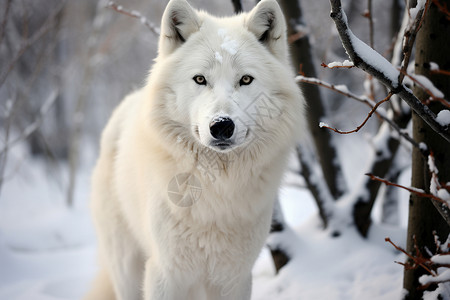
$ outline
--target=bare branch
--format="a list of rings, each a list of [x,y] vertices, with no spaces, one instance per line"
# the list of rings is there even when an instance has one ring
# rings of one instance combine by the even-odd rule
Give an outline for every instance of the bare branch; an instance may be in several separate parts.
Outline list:
[[[7,0],[5,7],[5,8],[2,21],[0,25],[0,44],[1,44],[5,33],[6,23],[7,23],[8,15],[10,7],[12,0]]]
[[[448,125],[443,126],[436,121],[436,116],[426,105],[422,104],[418,98],[407,88],[398,81],[400,72],[393,66],[381,55],[359,39],[353,34],[349,28],[346,15],[341,6],[341,0],[330,0],[331,8],[331,17],[334,21],[343,45],[356,67],[360,68],[378,80],[394,93],[398,94],[431,128],[450,143],[450,129]]]
[[[393,183],[385,179],[379,177],[372,174],[364,174],[368,176],[373,180],[378,181],[390,186],[393,186],[398,187],[404,189],[421,197],[430,199],[438,202],[447,206],[448,208],[449,204],[446,201],[432,194],[427,193],[424,191],[419,189],[408,187],[403,186],[395,183]],[[444,218],[447,222],[450,226],[450,219],[448,218]]]
[[[424,262],[428,260],[424,258],[423,257],[418,249],[417,245],[415,245],[416,251],[416,256],[410,255],[407,251],[402,248],[398,246],[388,237],[387,238],[386,236],[385,241],[390,243],[394,248],[403,253],[407,256],[414,262],[416,266],[415,268],[417,268],[417,266],[420,266],[433,276],[436,276],[436,273],[426,266]],[[413,266],[409,266],[402,263],[398,263],[408,268],[414,268]]]
[[[56,16],[60,13],[63,8],[65,4],[65,1],[62,1],[49,15],[44,24],[29,38],[23,41],[21,46],[17,53],[11,60],[5,70],[1,72],[0,79],[0,86],[2,86],[10,72],[12,71],[15,65],[21,57],[30,47],[44,36],[48,31],[52,29],[54,24],[56,20]]]
[[[368,114],[365,120],[358,126],[354,130],[346,131],[342,131],[335,128],[332,128],[325,124],[320,125],[320,127],[324,127],[329,129],[337,133],[342,134],[346,134],[355,133],[359,131],[367,122],[375,112],[380,105],[386,102],[392,97],[393,93],[391,92],[390,92],[387,97],[377,103],[376,104]]]
[[[447,19],[450,20],[450,12],[448,8],[444,5],[440,4],[439,0],[432,0],[432,1],[438,8],[443,14],[445,14]]]
[[[112,8],[115,11],[128,16],[139,19],[142,24],[143,24],[155,34],[158,35],[160,34],[160,28],[151,22],[144,16],[138,11],[125,9],[122,5],[118,5],[112,1],[109,1],[106,7]]]
[[[53,90],[40,109],[39,114],[34,121],[25,128],[20,136],[11,141],[6,143],[0,151],[0,154],[6,151],[17,143],[27,138],[34,132],[38,129],[43,121],[44,117],[49,111],[56,99],[58,95],[58,91]]]
[[[297,82],[302,82],[310,84],[318,85],[329,89],[350,98],[367,105],[372,109],[376,103],[364,96],[359,96],[348,91],[346,86],[335,85],[331,84],[319,79],[315,78],[301,76],[297,76],[296,79]],[[418,149],[426,156],[428,155],[428,151],[422,147],[406,132],[402,129],[393,121],[387,116],[385,111],[379,108],[374,113],[388,123],[398,134]]]

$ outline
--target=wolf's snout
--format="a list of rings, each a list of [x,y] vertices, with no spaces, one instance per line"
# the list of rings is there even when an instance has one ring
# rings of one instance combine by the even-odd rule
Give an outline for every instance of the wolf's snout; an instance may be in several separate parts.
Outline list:
[[[220,117],[212,120],[210,124],[209,123],[210,131],[211,135],[216,139],[221,140],[226,140],[231,138],[234,132],[235,126],[234,122],[229,118],[227,117]]]

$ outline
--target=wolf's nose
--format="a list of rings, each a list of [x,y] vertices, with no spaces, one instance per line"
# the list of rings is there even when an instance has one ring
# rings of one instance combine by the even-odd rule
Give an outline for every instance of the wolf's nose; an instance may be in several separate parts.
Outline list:
[[[221,140],[225,140],[231,138],[233,134],[235,128],[235,124],[234,123],[230,118],[226,117],[220,117],[212,120],[210,124],[209,123],[210,128],[210,132],[212,136],[216,139]]]

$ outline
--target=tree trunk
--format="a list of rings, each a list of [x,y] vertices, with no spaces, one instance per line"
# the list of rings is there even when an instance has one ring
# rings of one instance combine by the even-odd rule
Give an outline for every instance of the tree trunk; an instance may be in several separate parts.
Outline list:
[[[237,14],[241,13],[243,11],[242,4],[240,0],[232,0],[233,7],[234,9],[234,13]]]
[[[332,195],[337,199],[346,191],[346,185],[335,147],[332,143],[333,139],[331,131],[322,129],[317,125],[325,118],[325,111],[318,86],[315,85],[300,83],[308,106],[308,119],[309,129],[314,140],[316,149],[326,182]],[[288,27],[288,35],[291,40],[291,53],[293,63],[297,72],[301,69],[307,77],[316,77],[314,62],[308,35],[298,32],[298,28],[305,25],[302,19],[302,15],[300,2],[296,0],[280,0],[279,2],[284,12]]]
[[[426,75],[448,98],[450,94],[450,77],[439,74],[431,74],[430,69],[430,62],[435,62],[443,69],[450,70],[450,41],[449,37],[450,29],[450,22],[438,8],[432,2],[423,23],[423,27],[417,35],[415,70],[416,74]],[[436,249],[433,235],[434,230],[443,242],[449,234],[449,227],[430,200],[411,194],[410,201],[407,240],[407,251],[412,254],[416,253],[414,248],[416,243],[424,256],[428,256],[427,249]],[[434,154],[436,166],[439,171],[438,175],[441,182],[450,182],[450,146],[448,142],[435,132],[417,115],[413,113],[413,136],[416,141],[425,143]],[[412,186],[430,192],[430,176],[426,159],[414,148],[412,160]],[[426,272],[422,268],[404,270],[404,287],[408,292],[404,299],[422,299],[424,290],[419,290],[418,278]],[[436,113],[445,108],[439,102],[430,103],[430,109]],[[416,87],[415,92],[421,100],[427,99],[428,95]],[[450,0],[441,0],[440,3],[445,6],[450,7]],[[435,287],[431,286],[427,290],[431,290]]]

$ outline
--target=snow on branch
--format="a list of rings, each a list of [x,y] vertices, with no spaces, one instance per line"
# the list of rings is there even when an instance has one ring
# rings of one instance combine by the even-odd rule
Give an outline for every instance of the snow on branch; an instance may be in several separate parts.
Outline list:
[[[151,22],[144,16],[138,11],[125,9],[122,5],[118,5],[114,2],[113,1],[109,1],[106,6],[107,7],[111,8],[117,12],[121,13],[128,16],[139,19],[142,24],[143,24],[155,34],[158,35],[160,34],[160,28]]]
[[[413,82],[417,85],[421,87],[430,97],[427,100],[423,101],[427,104],[432,101],[438,101],[443,105],[449,108],[450,108],[450,102],[448,102],[445,98],[444,100],[444,95],[440,90],[436,88],[432,82],[426,77],[422,75],[418,74],[410,75],[412,74],[406,74],[407,77]]]
[[[412,91],[399,82],[401,72],[397,69],[381,55],[354,35],[348,26],[347,17],[342,8],[340,0],[330,0],[331,8],[331,17],[335,23],[337,29],[342,43],[350,58],[356,67],[360,68],[378,80],[382,83],[395,94],[397,94],[436,132],[450,143],[450,125],[442,126],[436,119],[436,115],[413,94]]]
[[[403,36],[403,50],[404,58],[401,65],[398,81],[402,83],[404,77],[411,57],[412,51],[416,36],[422,24],[427,10],[430,4],[430,0],[419,0],[415,8],[412,8],[408,10],[410,21],[405,29]]]
[[[346,60],[343,62],[334,62],[326,64],[324,63],[321,64],[322,67],[327,68],[333,69],[336,68],[353,68],[354,66],[353,62],[349,61],[350,60]]]

